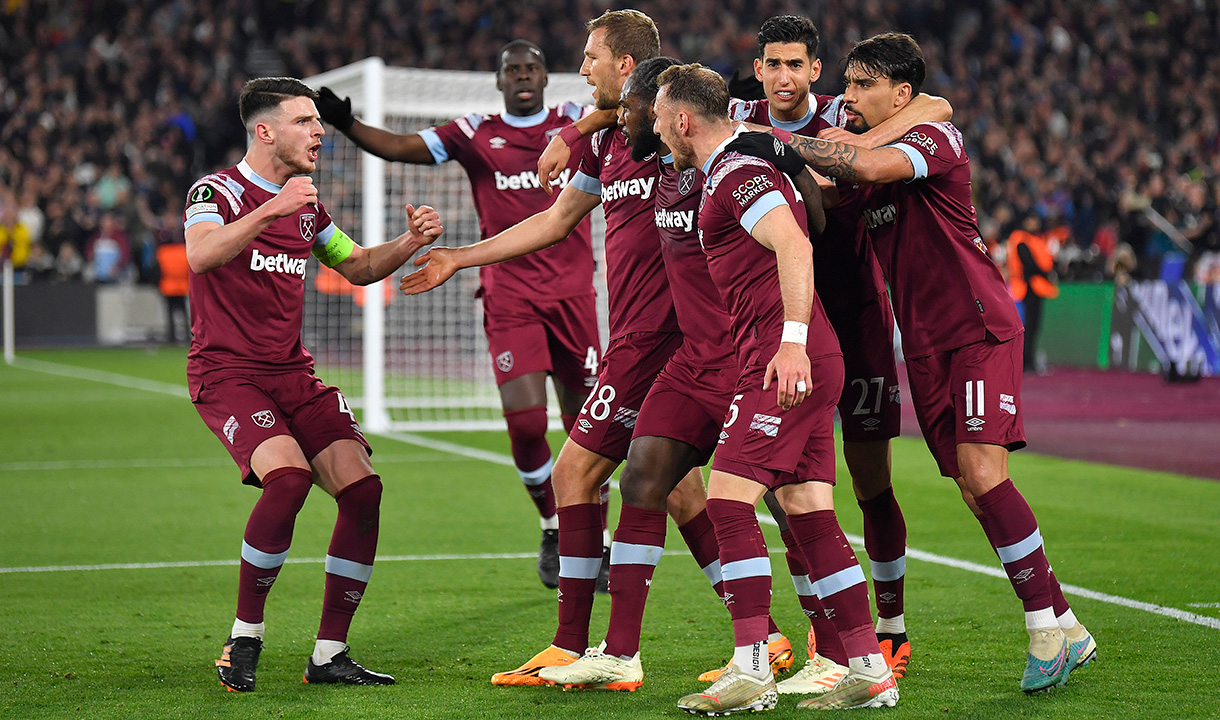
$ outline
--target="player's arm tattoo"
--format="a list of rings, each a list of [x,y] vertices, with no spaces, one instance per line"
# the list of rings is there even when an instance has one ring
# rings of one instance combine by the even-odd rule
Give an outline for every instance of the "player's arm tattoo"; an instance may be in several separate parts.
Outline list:
[[[856,165],[859,147],[798,135],[794,135],[788,143],[804,157],[808,165],[824,175],[847,180],[857,180],[859,175]]]

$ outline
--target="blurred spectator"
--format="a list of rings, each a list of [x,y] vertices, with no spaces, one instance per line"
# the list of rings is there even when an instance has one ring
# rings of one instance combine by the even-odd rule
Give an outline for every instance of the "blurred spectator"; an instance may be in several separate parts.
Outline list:
[[[19,220],[17,208],[13,202],[0,202],[0,258],[8,257],[19,278],[30,254],[31,238],[28,228]]]
[[[131,250],[128,238],[113,214],[107,213],[102,216],[98,231],[88,242],[85,255],[88,262],[87,275],[96,282],[107,283],[118,282],[124,278],[131,260]]]
[[[55,262],[55,279],[59,282],[72,282],[82,280],[85,270],[85,260],[74,244],[64,243],[59,249]]]
[[[1015,301],[1022,305],[1022,318],[1025,324],[1024,353],[1024,371],[1043,373],[1046,369],[1036,348],[1041,326],[1044,300],[1056,298],[1059,293],[1055,276],[1055,257],[1059,249],[1059,241],[1047,237],[1042,231],[1042,223],[1037,213],[1031,210],[1023,215],[1022,226],[1011,233],[1007,242],[1008,276],[1010,292]]]
[[[159,271],[159,289],[165,300],[167,325],[166,340],[171,344],[190,339],[190,323],[187,306],[189,273],[183,228],[177,213],[167,213],[158,235],[159,244],[156,251],[156,258]],[[175,328],[180,317],[183,330],[180,335]]]

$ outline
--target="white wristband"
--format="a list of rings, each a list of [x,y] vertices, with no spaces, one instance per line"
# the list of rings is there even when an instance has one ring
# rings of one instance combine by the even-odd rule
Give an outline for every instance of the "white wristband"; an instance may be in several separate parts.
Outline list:
[[[803,345],[807,344],[808,324],[796,321],[784,321],[781,342],[787,342]]]

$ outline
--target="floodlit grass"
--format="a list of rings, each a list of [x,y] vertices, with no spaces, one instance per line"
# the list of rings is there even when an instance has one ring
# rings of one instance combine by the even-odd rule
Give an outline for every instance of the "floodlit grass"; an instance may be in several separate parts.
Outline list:
[[[549,643],[555,624],[555,595],[538,584],[532,559],[433,559],[428,556],[536,552],[538,533],[533,507],[510,467],[374,436],[374,464],[385,480],[379,562],[350,637],[355,659],[400,680],[388,689],[302,686],[300,677],[317,628],[324,556],[335,512],[333,502],[316,490],[299,518],[290,560],[268,602],[268,635],[255,694],[225,693],[212,666],[233,618],[237,575],[235,565],[0,572],[0,609],[6,646],[0,661],[0,718],[537,718],[677,716],[676,698],[700,687],[694,676],[725,661],[733,643],[728,618],[689,557],[665,557],[652,587],[642,640],[647,684],[633,695],[565,693],[553,688],[495,688],[487,682],[493,672],[512,668]],[[227,454],[184,397],[26,369],[0,365],[0,422],[5,439],[0,465],[5,491],[0,550],[1,568],[235,561],[254,490],[241,486]],[[1017,688],[1026,645],[1019,603],[1002,579],[913,559],[908,562],[907,619],[915,651],[898,708],[881,713],[894,718],[1215,718],[1220,630],[1069,594],[1076,612],[1099,640],[1099,661],[1050,694],[1026,698]],[[1055,570],[1064,584],[1216,617],[1220,591],[1215,559],[1220,485],[1184,477],[1054,459],[1021,452],[1012,457],[1013,476],[1037,512]],[[921,441],[895,441],[895,478],[913,549],[995,566],[994,556],[952,484],[940,478]],[[52,351],[25,354],[35,359],[184,386],[184,350]],[[774,556],[774,613],[797,647],[806,629],[781,559]],[[508,439],[499,433],[449,433],[439,439],[507,455]],[[836,490],[845,531],[860,535],[860,518],[845,482]],[[594,612],[593,642],[604,633],[610,602],[599,596]],[[796,717],[795,699],[784,696],[774,717]],[[682,551],[680,535],[671,529],[668,549]]]

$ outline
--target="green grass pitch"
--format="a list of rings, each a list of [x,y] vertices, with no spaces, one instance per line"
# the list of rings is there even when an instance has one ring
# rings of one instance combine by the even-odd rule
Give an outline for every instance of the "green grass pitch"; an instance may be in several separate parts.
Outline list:
[[[512,668],[549,643],[555,624],[555,596],[538,583],[531,557],[539,541],[535,513],[512,468],[386,437],[372,437],[375,466],[385,481],[379,561],[350,638],[355,659],[399,678],[388,688],[317,687],[300,683],[320,611],[323,558],[335,512],[333,502],[316,490],[298,519],[290,560],[267,604],[268,634],[254,694],[225,693],[212,665],[232,621],[241,533],[257,492],[241,486],[228,456],[185,399],[183,350],[155,350],[26,352],[15,366],[0,365],[1,476],[4,490],[0,523],[0,718],[573,718],[682,717],[675,700],[701,687],[694,676],[723,662],[731,651],[731,623],[692,560],[677,553],[662,560],[652,588],[641,642],[647,682],[636,694],[565,693],[555,688],[496,688],[487,681],[493,672]],[[897,708],[867,712],[898,718],[1208,718],[1220,717],[1220,665],[1219,484],[1179,476],[1055,459],[1021,451],[1012,457],[1012,475],[1036,511],[1056,572],[1065,584],[1212,619],[1210,626],[1070,593],[1068,599],[1099,642],[1099,660],[1051,693],[1027,698],[1017,688],[1026,641],[1019,604],[1005,579],[914,558],[907,563],[907,622],[915,651]],[[996,560],[951,482],[940,479],[922,442],[904,437],[894,443],[895,487],[907,518],[911,548],[996,568]],[[781,557],[773,554],[775,616],[796,647],[802,647],[805,627]],[[507,456],[508,438],[502,433],[450,433],[435,438]],[[843,529],[858,536],[862,524],[847,482],[836,490]],[[169,567],[32,571],[18,568],[172,563]],[[608,597],[594,605],[593,643],[602,637],[608,617]],[[140,389],[107,382],[118,378],[78,371],[99,371],[152,382]],[[774,718],[797,716],[794,697],[782,696]],[[668,550],[682,551],[680,535],[670,527]],[[495,553],[519,554],[517,558],[477,559]],[[771,546],[781,547],[773,528],[766,529]]]

